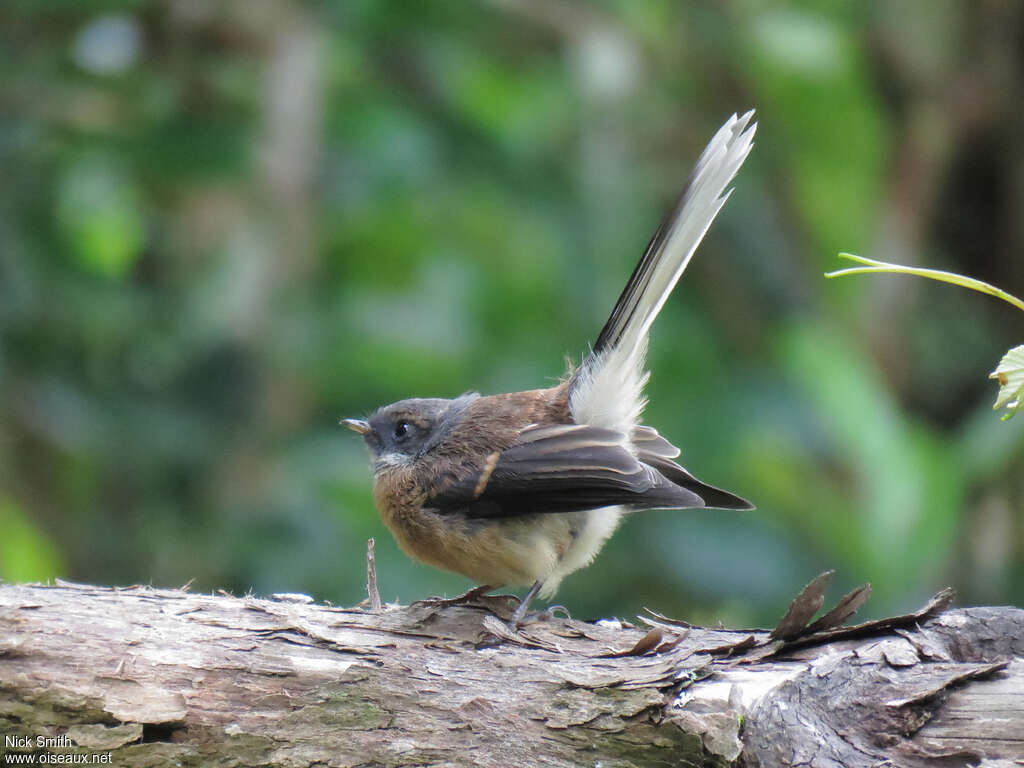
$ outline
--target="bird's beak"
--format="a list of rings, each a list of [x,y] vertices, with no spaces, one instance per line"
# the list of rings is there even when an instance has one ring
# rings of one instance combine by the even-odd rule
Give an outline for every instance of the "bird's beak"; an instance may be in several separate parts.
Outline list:
[[[371,428],[367,421],[356,419],[342,419],[339,423],[362,435],[367,434]]]

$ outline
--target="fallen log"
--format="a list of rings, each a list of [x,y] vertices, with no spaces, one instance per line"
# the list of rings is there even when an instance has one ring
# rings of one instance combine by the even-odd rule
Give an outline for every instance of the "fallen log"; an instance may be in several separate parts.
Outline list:
[[[121,589],[80,585],[0,585],[0,754],[54,760],[62,756],[118,765],[346,766],[459,765],[499,766],[792,765],[826,766],[1016,764],[1024,759],[1024,611],[1013,607],[948,609],[950,594],[944,592],[915,614],[841,627],[867,597],[868,589],[854,590],[816,622],[827,574],[808,586],[773,631],[700,628],[653,614],[632,624],[551,618],[511,633],[502,622],[515,602],[506,597],[483,597],[463,606],[431,601],[376,610],[315,605],[305,596],[238,597],[139,587]]]

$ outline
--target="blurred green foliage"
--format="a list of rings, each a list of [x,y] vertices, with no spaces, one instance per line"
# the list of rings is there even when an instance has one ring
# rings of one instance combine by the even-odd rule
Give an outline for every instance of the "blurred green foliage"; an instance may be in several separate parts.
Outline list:
[[[260,592],[303,591],[346,605],[363,599],[365,540],[375,535],[382,597],[405,601],[466,588],[465,580],[409,562],[395,547],[373,510],[364,448],[336,422],[406,396],[508,391],[550,384],[587,350],[649,236],[713,131],[732,112],[758,108],[759,140],[733,195],[653,331],[648,420],[683,448],[683,462],[699,476],[754,500],[756,513],[658,511],[630,518],[592,567],[568,580],[558,598],[580,616],[629,615],[645,606],[694,620],[767,623],[816,572],[836,567],[840,587],[872,581],[871,615],[911,606],[950,582],[967,602],[1024,602],[1024,442],[1019,424],[994,417],[988,372],[1022,334],[1018,316],[992,299],[898,277],[823,281],[838,249],[969,274],[1021,294],[1024,190],[1012,177],[1022,161],[1020,100],[1024,83],[1017,42],[1024,11],[1015,4],[772,2],[469,2],[463,3],[128,0],[82,3],[11,0],[0,8],[0,478],[0,578],[178,585]]]

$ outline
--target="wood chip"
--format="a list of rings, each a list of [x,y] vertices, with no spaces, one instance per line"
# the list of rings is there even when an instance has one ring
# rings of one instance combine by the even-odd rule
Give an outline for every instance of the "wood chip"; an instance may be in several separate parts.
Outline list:
[[[807,627],[806,633],[810,634],[835,628],[841,626],[865,604],[871,595],[871,584],[865,584],[855,588],[841,598],[838,604],[817,620]]]
[[[613,658],[635,656],[643,655],[653,650],[661,643],[663,636],[663,631],[659,628],[655,627],[648,632],[629,649],[606,654],[602,654],[602,658]]]
[[[797,638],[804,633],[810,621],[823,605],[824,599],[824,593],[830,583],[835,571],[831,570],[821,573],[806,586],[794,600],[785,614],[769,635],[774,639],[788,640]]]

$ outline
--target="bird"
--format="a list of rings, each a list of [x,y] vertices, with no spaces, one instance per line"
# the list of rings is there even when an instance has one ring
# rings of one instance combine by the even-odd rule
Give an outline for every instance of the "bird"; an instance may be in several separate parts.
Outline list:
[[[512,616],[509,627],[515,632],[527,617],[527,608],[535,597],[551,598],[565,577],[591,563],[627,513],[639,510],[709,508],[750,511],[754,505],[737,495],[705,483],[674,461],[681,451],[642,419],[648,373],[645,362],[650,329],[709,227],[732,192],[726,190],[752,148],[756,126],[753,109],[739,117],[734,113],[717,131],[700,156],[682,194],[655,231],[589,353],[553,387],[485,396],[472,391],[454,398],[409,398],[381,407],[366,419],[341,419],[342,424],[362,435],[370,452],[375,507],[403,551],[413,559],[463,575],[480,586],[465,594],[474,597],[502,587],[531,585]]]

